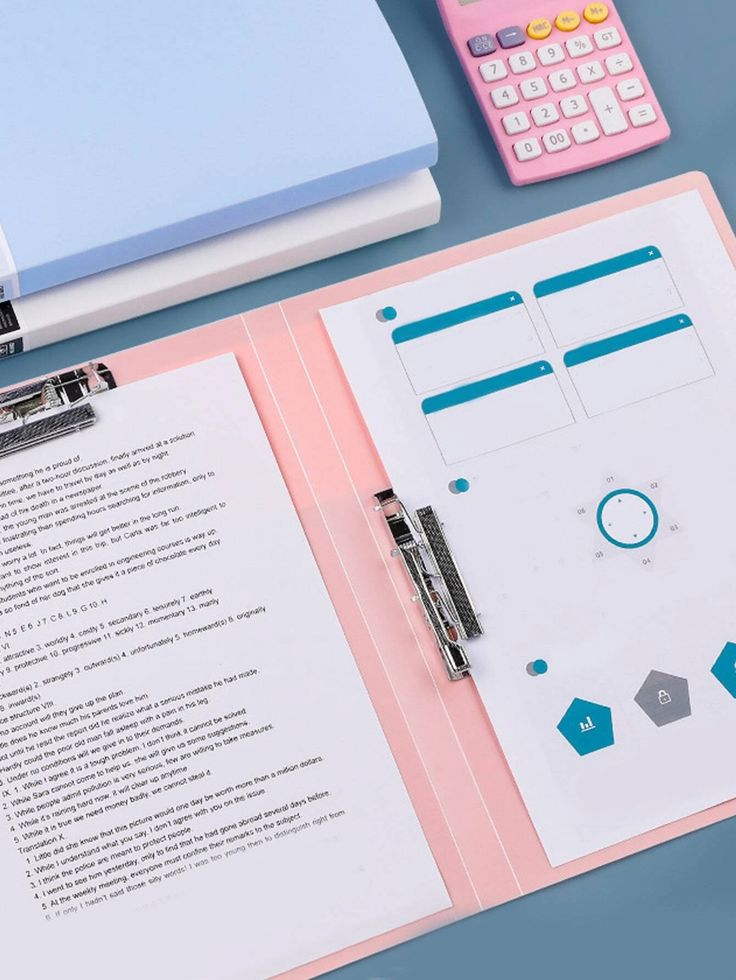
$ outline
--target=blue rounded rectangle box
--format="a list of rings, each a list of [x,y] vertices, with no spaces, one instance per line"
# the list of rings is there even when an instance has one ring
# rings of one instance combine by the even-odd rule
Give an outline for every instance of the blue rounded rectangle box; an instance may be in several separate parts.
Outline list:
[[[418,394],[459,383],[542,354],[543,347],[527,309],[519,292],[509,291],[398,326],[392,332],[392,339],[414,391]]]
[[[535,297],[557,344],[563,347],[658,317],[682,307],[682,300],[660,249],[651,244],[586,266],[568,271],[539,282],[534,287]]]
[[[547,360],[539,360],[508,371],[433,395],[423,400],[422,409],[446,463],[455,463],[525,441],[574,423],[573,416],[557,380],[552,366]]]
[[[564,362],[588,416],[594,416],[641,401],[710,377],[714,372],[706,351],[690,317],[682,313],[574,348],[565,353]]]

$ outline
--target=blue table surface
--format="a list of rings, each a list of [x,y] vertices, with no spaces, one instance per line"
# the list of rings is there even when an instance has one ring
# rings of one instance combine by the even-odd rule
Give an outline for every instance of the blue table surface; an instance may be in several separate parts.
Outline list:
[[[440,161],[434,172],[445,206],[439,226],[33,352],[0,364],[0,385],[205,323],[473,238],[692,170],[703,170],[709,175],[732,222],[736,217],[736,60],[731,49],[732,0],[713,0],[695,6],[682,0],[618,0],[618,6],[669,119],[674,135],[666,145],[603,168],[523,189],[510,185],[443,29],[433,0],[378,0],[415,74],[440,138]],[[736,909],[736,821],[728,821],[471,918],[337,971],[337,980],[492,979],[583,977],[592,980],[651,977],[672,980],[696,976],[728,977],[734,974],[733,916]],[[734,764],[722,748],[725,766]]]

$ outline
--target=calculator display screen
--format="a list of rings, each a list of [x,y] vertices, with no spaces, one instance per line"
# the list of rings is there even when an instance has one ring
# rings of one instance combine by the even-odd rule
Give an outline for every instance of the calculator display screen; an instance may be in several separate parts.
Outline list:
[[[462,5],[469,5],[467,4],[478,2],[478,0],[458,0],[459,4]]]

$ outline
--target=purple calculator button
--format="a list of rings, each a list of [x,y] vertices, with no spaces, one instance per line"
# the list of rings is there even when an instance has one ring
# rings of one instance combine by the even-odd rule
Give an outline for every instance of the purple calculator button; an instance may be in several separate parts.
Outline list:
[[[525,34],[523,29],[519,26],[511,26],[497,32],[496,37],[501,48],[505,49],[515,47],[525,43]]]
[[[493,53],[496,49],[496,45],[492,34],[482,34],[471,38],[467,41],[469,50],[474,57],[482,57],[488,54]]]

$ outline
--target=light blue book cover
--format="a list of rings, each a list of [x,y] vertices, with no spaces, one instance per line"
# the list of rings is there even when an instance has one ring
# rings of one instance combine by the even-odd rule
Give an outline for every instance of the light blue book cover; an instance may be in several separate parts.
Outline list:
[[[7,300],[254,223],[430,166],[436,161],[436,135],[411,74],[375,0],[207,0],[28,0],[4,6],[2,19],[5,126],[0,157],[0,286]]]

